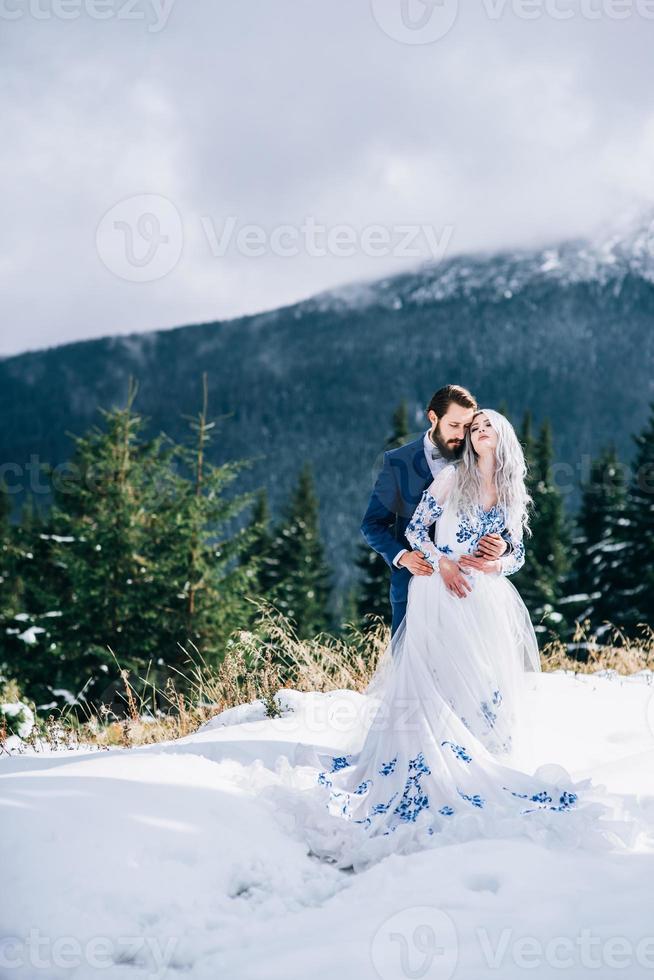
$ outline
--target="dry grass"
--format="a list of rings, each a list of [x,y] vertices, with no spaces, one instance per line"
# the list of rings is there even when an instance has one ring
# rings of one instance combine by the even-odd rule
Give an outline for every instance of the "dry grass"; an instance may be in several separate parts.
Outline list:
[[[654,669],[654,629],[643,624],[641,628],[641,636],[631,639],[625,636],[619,628],[608,623],[601,643],[591,634],[589,621],[577,624],[572,642],[567,644],[559,640],[553,640],[544,646],[541,655],[543,670],[550,671],[560,669],[567,669],[582,673],[591,673],[601,669],[610,669],[620,674],[627,675],[646,669]]]
[[[136,746],[177,739],[193,733],[204,723],[227,708],[262,699],[271,718],[280,712],[274,695],[283,687],[304,691],[325,691],[342,688],[363,690],[391,636],[380,620],[374,620],[363,630],[351,626],[345,638],[322,634],[311,640],[301,640],[287,619],[270,604],[258,600],[258,622],[255,630],[235,632],[228,644],[224,659],[218,667],[208,665],[195,646],[185,652],[190,666],[188,672],[175,671],[167,679],[163,689],[156,688],[145,678],[132,678],[127,670],[120,671],[124,689],[124,717],[117,718],[106,704],[94,711],[86,707],[86,719],[80,720],[68,706],[57,715],[38,718],[31,735],[24,740],[24,745],[36,751],[81,748],[90,744],[102,749]],[[5,751],[7,732],[0,727],[0,752]],[[20,700],[14,684],[11,700]],[[164,704],[166,708],[153,710],[153,703]]]
[[[163,690],[155,688],[147,678],[131,678],[127,670],[120,670],[124,688],[124,717],[116,717],[105,704],[81,721],[69,708],[39,720],[24,744],[36,750],[86,748],[89,744],[101,749],[136,746],[177,739],[195,732],[199,726],[229,707],[262,699],[271,718],[280,712],[274,696],[280,688],[322,692],[345,688],[361,691],[366,687],[391,635],[380,619],[374,619],[362,630],[351,626],[345,638],[322,634],[311,640],[300,640],[288,620],[270,604],[257,601],[258,617],[256,629],[234,633],[219,668],[206,663],[197,648],[185,651],[190,666],[188,673],[179,672],[178,688],[174,676],[168,676]],[[588,623],[579,624],[572,644],[551,640],[542,651],[543,671],[566,669],[586,674],[605,667],[626,675],[647,668],[654,669],[654,631],[647,626],[638,640],[629,640],[616,628],[607,629],[603,645],[591,638]],[[19,700],[16,684],[0,693],[0,700]],[[0,718],[0,752],[4,751],[7,733]],[[166,705],[153,711],[153,704]]]

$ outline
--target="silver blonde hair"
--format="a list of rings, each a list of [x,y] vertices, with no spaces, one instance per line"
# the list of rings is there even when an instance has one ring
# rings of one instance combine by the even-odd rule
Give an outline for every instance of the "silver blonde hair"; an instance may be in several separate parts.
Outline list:
[[[495,484],[499,506],[503,509],[508,530],[518,535],[524,531],[530,534],[528,509],[531,499],[525,484],[527,467],[522,447],[511,423],[500,413],[491,409],[477,409],[472,420],[482,414],[486,415],[498,436],[495,452]],[[469,428],[466,433],[463,453],[460,462],[455,466],[456,476],[449,502],[455,510],[472,517],[476,514],[476,510],[482,499],[482,491],[480,473],[477,464],[477,456],[473,448]]]

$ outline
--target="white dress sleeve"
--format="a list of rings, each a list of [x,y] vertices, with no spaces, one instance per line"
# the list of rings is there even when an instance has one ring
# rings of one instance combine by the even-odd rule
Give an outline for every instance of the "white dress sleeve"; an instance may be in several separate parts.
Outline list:
[[[518,571],[525,564],[525,547],[524,547],[522,530],[520,529],[519,533],[507,529],[506,535],[512,546],[512,551],[499,558],[500,568],[501,573],[505,575],[509,575]]]
[[[435,570],[438,570],[441,555],[429,536],[429,528],[439,519],[443,512],[445,502],[454,482],[455,468],[453,464],[448,464],[438,474],[431,484],[423,493],[421,499],[414,512],[406,530],[405,535],[414,550],[420,551]]]

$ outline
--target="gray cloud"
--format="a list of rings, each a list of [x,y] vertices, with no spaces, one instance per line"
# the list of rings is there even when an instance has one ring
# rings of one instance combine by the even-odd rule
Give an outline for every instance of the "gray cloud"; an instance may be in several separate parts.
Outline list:
[[[373,13],[378,2],[391,14],[401,0],[274,1],[200,0],[161,10],[149,0],[111,0],[108,20],[95,20],[90,0],[65,0],[75,19],[62,20],[53,0],[3,0],[3,138],[0,154],[4,194],[0,264],[4,313],[2,354],[96,336],[152,329],[272,308],[346,281],[380,276],[412,266],[431,253],[425,234],[416,234],[411,255],[402,255],[400,227],[428,225],[450,251],[536,243],[592,231],[628,209],[652,203],[654,163],[654,112],[651,103],[653,20],[635,0],[543,0],[539,19],[525,20],[517,1],[481,0],[462,6],[447,36],[425,45],[400,43],[382,30]],[[172,268],[160,278],[134,282],[96,244],[96,231],[103,215],[121,201],[142,195],[163,196],[181,216],[181,240],[169,235]],[[330,229],[347,225],[331,255],[313,254],[304,230],[307,220]],[[236,230],[224,255],[212,254],[209,230],[218,241],[230,215]],[[256,226],[261,256],[249,255],[238,236],[246,225]],[[365,235],[370,226],[381,226],[389,238],[388,248],[367,248]],[[408,0],[417,16],[423,0]],[[282,248],[269,241],[277,228]]]

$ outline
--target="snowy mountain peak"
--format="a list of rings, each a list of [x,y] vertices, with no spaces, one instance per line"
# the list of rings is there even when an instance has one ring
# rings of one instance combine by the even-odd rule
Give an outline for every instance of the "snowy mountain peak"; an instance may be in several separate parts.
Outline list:
[[[407,306],[421,306],[457,297],[476,296],[492,302],[511,299],[529,284],[551,280],[562,286],[593,281],[604,283],[632,274],[654,283],[654,211],[635,219],[629,216],[590,239],[570,240],[536,249],[516,249],[459,255],[437,262],[429,262],[412,272],[400,274],[370,283],[355,283],[324,292],[297,306],[297,314],[367,308],[374,305],[399,311]]]

